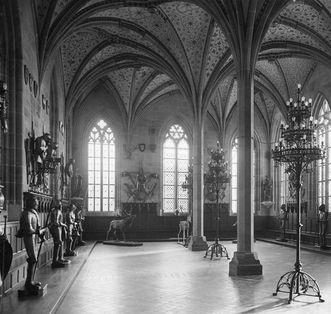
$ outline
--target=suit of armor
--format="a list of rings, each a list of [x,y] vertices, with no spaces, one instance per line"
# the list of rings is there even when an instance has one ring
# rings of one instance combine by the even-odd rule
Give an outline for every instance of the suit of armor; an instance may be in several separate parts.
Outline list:
[[[27,274],[25,284],[25,288],[29,293],[34,294],[41,288],[41,283],[33,281],[35,264],[37,263],[36,248],[35,236],[37,235],[42,238],[40,231],[39,218],[37,211],[39,205],[38,200],[33,197],[31,197],[26,200],[26,206],[20,217],[20,228],[16,236],[23,238],[24,243],[27,255],[28,255],[27,261],[28,265],[27,270]]]
[[[67,235],[66,251],[65,252],[64,256],[73,256],[77,255],[75,251],[74,252],[75,245],[75,241],[77,233],[76,223],[76,219],[75,210],[77,209],[76,205],[72,204],[71,204],[68,211],[66,215]]]
[[[86,245],[86,242],[82,240],[83,232],[83,226],[82,221],[85,220],[82,210],[79,205],[78,206],[77,210],[75,214],[76,216],[77,228],[78,232],[77,233],[78,237],[78,241],[77,245],[82,245],[80,246]]]
[[[54,245],[53,256],[52,268],[58,268],[63,267],[69,262],[63,258],[63,247],[62,232],[63,228],[67,228],[67,227],[63,222],[62,206],[62,202],[61,201],[57,201],[57,203],[55,207],[51,210],[50,216],[50,220],[49,229],[51,234],[53,238]]]
[[[327,243],[326,238],[328,227],[328,212],[327,212],[324,204],[322,204],[319,208],[319,236],[320,246],[323,250],[323,248],[327,248]]]

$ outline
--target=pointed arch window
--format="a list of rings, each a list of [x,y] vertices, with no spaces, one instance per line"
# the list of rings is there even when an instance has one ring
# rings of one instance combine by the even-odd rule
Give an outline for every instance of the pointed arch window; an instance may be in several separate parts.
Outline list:
[[[176,208],[180,211],[188,212],[189,206],[189,202],[188,191],[183,191],[182,185],[185,181],[185,177],[188,173],[189,159],[189,145],[186,134],[181,126],[177,124],[173,124],[169,129],[165,136],[163,144],[163,213],[173,213]]]
[[[327,205],[327,209],[331,202],[331,141],[331,127],[328,122],[325,118],[326,113],[330,112],[330,107],[328,101],[324,99],[324,101],[318,115],[318,119],[321,125],[318,131],[318,137],[319,143],[325,145],[326,153],[326,158],[323,160],[317,160],[318,176],[317,180],[318,184],[318,193],[317,197],[319,206],[323,203]]]
[[[104,120],[100,120],[92,129],[89,135],[88,144],[88,210],[97,212],[98,211],[113,211],[115,208],[115,140],[114,135],[111,129]]]

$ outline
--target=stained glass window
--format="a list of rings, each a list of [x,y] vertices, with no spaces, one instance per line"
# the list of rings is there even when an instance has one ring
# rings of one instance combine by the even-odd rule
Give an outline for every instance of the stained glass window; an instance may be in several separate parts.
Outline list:
[[[189,159],[189,145],[187,140],[187,136],[184,132],[183,128],[179,125],[176,124],[171,126],[166,134],[163,146],[163,213],[172,213],[177,209],[183,212],[188,212],[189,204],[188,192],[183,190],[182,185],[185,181],[185,177],[188,173]]]
[[[115,139],[112,131],[105,121],[100,120],[92,129],[89,136],[88,145],[88,211],[113,211],[115,208]]]

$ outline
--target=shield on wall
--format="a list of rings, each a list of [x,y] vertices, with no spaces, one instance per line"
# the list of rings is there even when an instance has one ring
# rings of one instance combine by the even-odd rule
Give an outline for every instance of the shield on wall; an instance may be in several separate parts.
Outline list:
[[[142,144],[142,143],[138,145],[139,150],[142,152],[144,152],[146,146],[144,145],[146,144]]]

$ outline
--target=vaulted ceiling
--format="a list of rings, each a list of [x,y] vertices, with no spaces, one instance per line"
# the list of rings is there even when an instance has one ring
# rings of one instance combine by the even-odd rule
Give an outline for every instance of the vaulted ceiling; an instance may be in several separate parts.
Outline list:
[[[116,94],[129,120],[133,119],[156,99],[166,94],[179,92],[193,105],[196,98],[208,103],[209,115],[219,129],[223,128],[237,101],[237,84],[231,48],[228,38],[229,30],[224,30],[219,16],[213,12],[214,6],[223,9],[229,8],[229,0],[155,1],[149,0],[141,1],[63,0],[35,0],[35,13],[38,24],[40,65],[43,73],[55,53],[61,53],[66,101],[69,107],[81,100],[100,82],[106,82],[109,89]],[[262,41],[255,72],[255,98],[256,108],[270,126],[276,112],[295,91],[297,82],[305,84],[314,71],[318,63],[331,64],[331,1],[327,0],[296,1],[288,0],[287,5],[280,7],[274,4],[273,10],[278,10]],[[279,1],[257,0],[257,9],[261,15],[265,13],[266,3]]]

